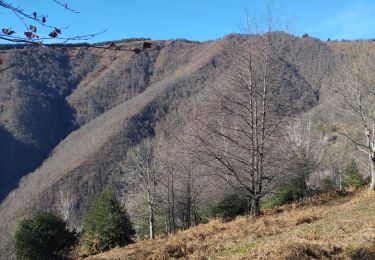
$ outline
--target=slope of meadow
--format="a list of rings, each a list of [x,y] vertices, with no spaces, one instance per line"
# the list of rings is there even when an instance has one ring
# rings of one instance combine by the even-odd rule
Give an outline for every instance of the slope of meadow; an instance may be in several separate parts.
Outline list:
[[[92,259],[174,259],[178,258],[199,259],[375,259],[375,248],[374,244],[375,236],[375,194],[366,190],[357,192],[332,192],[311,199],[303,203],[298,203],[265,211],[263,216],[255,219],[244,217],[239,217],[232,221],[226,223],[219,220],[213,220],[207,224],[203,224],[189,230],[181,231],[174,235],[161,235],[153,241],[147,240],[136,243],[123,248],[116,248],[110,251],[88,258]]]

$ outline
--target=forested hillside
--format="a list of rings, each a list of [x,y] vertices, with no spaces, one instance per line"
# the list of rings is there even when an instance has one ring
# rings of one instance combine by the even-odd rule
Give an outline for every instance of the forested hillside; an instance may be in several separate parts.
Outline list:
[[[200,166],[187,170],[185,163],[188,156],[180,151],[186,129],[194,128],[194,122],[209,108],[210,88],[225,89],[228,84],[228,74],[235,65],[229,58],[237,51],[243,50],[247,38],[241,35],[230,35],[219,40],[207,42],[171,41],[153,41],[159,48],[138,53],[79,47],[53,49],[26,46],[20,49],[2,50],[0,54],[6,65],[19,64],[0,74],[0,198],[2,202],[0,208],[0,243],[4,249],[18,219],[42,211],[60,211],[62,196],[70,196],[74,202],[69,217],[69,224],[78,229],[92,197],[109,186],[115,187],[116,193],[126,201],[129,213],[133,219],[142,215],[138,206],[143,203],[142,195],[130,196],[131,187],[122,184],[120,174],[130,161],[126,156],[129,149],[147,139],[156,139],[160,159],[166,157],[176,163],[177,175],[185,176],[175,185],[179,196],[177,224],[186,228],[205,221],[207,207],[227,194],[220,192],[223,182],[206,177],[207,170]],[[313,133],[323,132],[328,137],[329,149],[338,152],[346,143],[344,139],[337,138],[330,125],[331,119],[325,112],[332,100],[331,84],[334,78],[336,62],[346,50],[311,38],[301,38],[277,32],[275,49],[279,60],[279,100],[274,101],[275,111],[283,111],[282,104],[295,104],[292,117],[311,120]],[[323,160],[318,171],[311,181],[315,185],[319,179],[334,172]],[[132,47],[140,45],[142,41],[117,43]],[[145,222],[140,221],[137,231],[141,231]],[[161,216],[165,209],[159,209]],[[211,188],[209,182],[215,183]],[[211,119],[216,115],[209,114]],[[189,187],[188,194],[185,187]],[[159,221],[163,225],[162,217]]]

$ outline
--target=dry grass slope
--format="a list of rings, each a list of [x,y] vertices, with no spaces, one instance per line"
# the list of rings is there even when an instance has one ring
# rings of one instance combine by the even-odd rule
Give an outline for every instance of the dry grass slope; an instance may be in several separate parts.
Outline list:
[[[169,236],[163,235],[153,241],[145,240],[123,248],[116,248],[111,251],[90,257],[90,259],[176,259],[180,258],[195,259],[375,259],[375,199],[375,194],[367,191],[362,191],[354,193],[340,193],[334,192],[313,199],[305,204],[301,203],[266,211],[263,216],[256,219],[240,217],[226,224],[219,220],[214,220],[207,224]]]

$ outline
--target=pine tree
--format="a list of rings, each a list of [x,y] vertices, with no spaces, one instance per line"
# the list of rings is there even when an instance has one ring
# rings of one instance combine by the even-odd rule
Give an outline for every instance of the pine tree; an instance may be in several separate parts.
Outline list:
[[[363,177],[359,171],[356,163],[354,159],[352,159],[350,163],[346,166],[344,174],[344,183],[346,187],[351,187],[357,189],[363,187],[365,184]]]
[[[76,233],[68,230],[65,221],[51,213],[41,213],[31,218],[20,221],[18,228],[15,233],[15,247],[17,259],[41,259],[39,260],[48,259],[61,259],[65,257],[70,247],[74,245],[76,241]]]
[[[81,242],[83,250],[93,253],[105,251],[117,246],[123,246],[132,243],[132,237],[135,233],[126,211],[121,207],[112,189],[109,189],[99,194],[94,198],[84,219],[83,224],[83,234]]]

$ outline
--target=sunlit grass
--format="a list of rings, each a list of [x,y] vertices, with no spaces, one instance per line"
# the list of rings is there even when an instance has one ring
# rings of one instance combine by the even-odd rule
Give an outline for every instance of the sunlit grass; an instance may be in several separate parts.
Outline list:
[[[181,258],[187,257],[191,259],[327,259],[375,259],[375,194],[367,191],[361,191],[354,194],[339,195],[328,194],[304,204],[295,204],[264,211],[264,215],[256,219],[240,217],[230,222],[224,223],[219,220],[213,220],[206,224],[169,236],[165,235],[152,241],[146,240],[124,248],[120,248],[100,255],[100,259],[118,259],[122,257],[128,259],[144,259],[151,258],[158,259]]]

